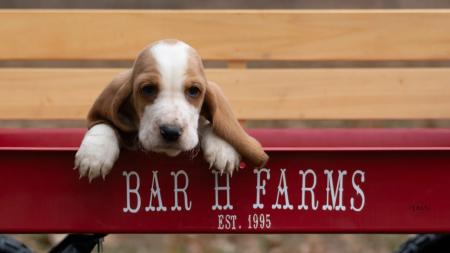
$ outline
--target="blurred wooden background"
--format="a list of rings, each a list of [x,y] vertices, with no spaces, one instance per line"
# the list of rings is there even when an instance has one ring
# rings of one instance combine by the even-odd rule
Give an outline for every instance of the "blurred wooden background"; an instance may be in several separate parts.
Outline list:
[[[120,9],[216,9],[253,9],[251,8],[260,9],[351,9],[370,8],[374,9],[379,8],[446,8],[450,7],[450,2],[446,0],[348,0],[279,0],[275,1],[271,0],[252,0],[248,1],[234,0],[173,0],[169,1],[165,0],[122,0],[118,1],[104,0],[6,0],[2,0],[0,3],[1,8],[72,8],[89,9],[93,8]]]

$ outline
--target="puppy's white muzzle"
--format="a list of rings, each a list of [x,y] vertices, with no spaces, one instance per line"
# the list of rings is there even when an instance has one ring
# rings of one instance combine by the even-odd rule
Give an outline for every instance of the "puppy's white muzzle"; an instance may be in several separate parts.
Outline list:
[[[161,99],[150,105],[148,105],[145,109],[140,125],[138,137],[141,145],[145,150],[164,153],[170,156],[178,155],[181,152],[194,149],[198,144],[199,140],[197,131],[198,125],[199,112],[192,106],[182,100],[172,100],[171,102]]]

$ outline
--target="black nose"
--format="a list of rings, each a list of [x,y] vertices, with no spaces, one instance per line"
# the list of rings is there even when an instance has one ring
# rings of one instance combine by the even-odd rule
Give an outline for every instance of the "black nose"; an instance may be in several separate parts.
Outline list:
[[[165,140],[169,142],[173,142],[177,141],[180,136],[181,136],[182,130],[180,127],[172,125],[163,125],[161,126],[160,127],[160,133],[164,139]]]

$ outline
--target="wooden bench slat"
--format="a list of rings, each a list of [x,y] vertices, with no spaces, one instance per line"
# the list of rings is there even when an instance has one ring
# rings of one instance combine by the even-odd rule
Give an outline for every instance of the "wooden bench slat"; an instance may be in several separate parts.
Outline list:
[[[291,10],[201,10],[169,11],[143,10],[0,10],[0,33],[2,37],[0,45],[0,60],[36,60],[59,59],[63,60],[132,59],[147,43],[164,38],[178,38],[186,41],[198,49],[204,58],[210,60],[412,60],[450,60],[450,10],[321,10],[313,11]]]
[[[400,68],[356,69],[207,69],[208,78],[221,84],[239,118],[244,119],[411,119],[450,119],[450,68],[422,68],[404,69]],[[88,109],[103,88],[120,69],[0,69],[0,119],[84,119]]]

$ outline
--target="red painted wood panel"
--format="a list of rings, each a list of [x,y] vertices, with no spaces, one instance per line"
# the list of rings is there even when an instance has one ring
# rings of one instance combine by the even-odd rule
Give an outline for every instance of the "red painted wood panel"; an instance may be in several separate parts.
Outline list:
[[[370,130],[250,130],[267,148],[270,158],[265,170],[256,171],[251,168],[246,168],[234,174],[226,188],[226,176],[217,175],[219,191],[216,198],[216,175],[208,169],[200,154],[196,157],[181,156],[175,159],[153,154],[123,152],[117,164],[105,181],[98,179],[89,184],[86,178],[79,180],[77,171],[72,170],[75,151],[84,131],[77,129],[55,129],[9,130],[0,130],[0,226],[0,231],[7,232],[252,232],[450,232],[450,130]]]

